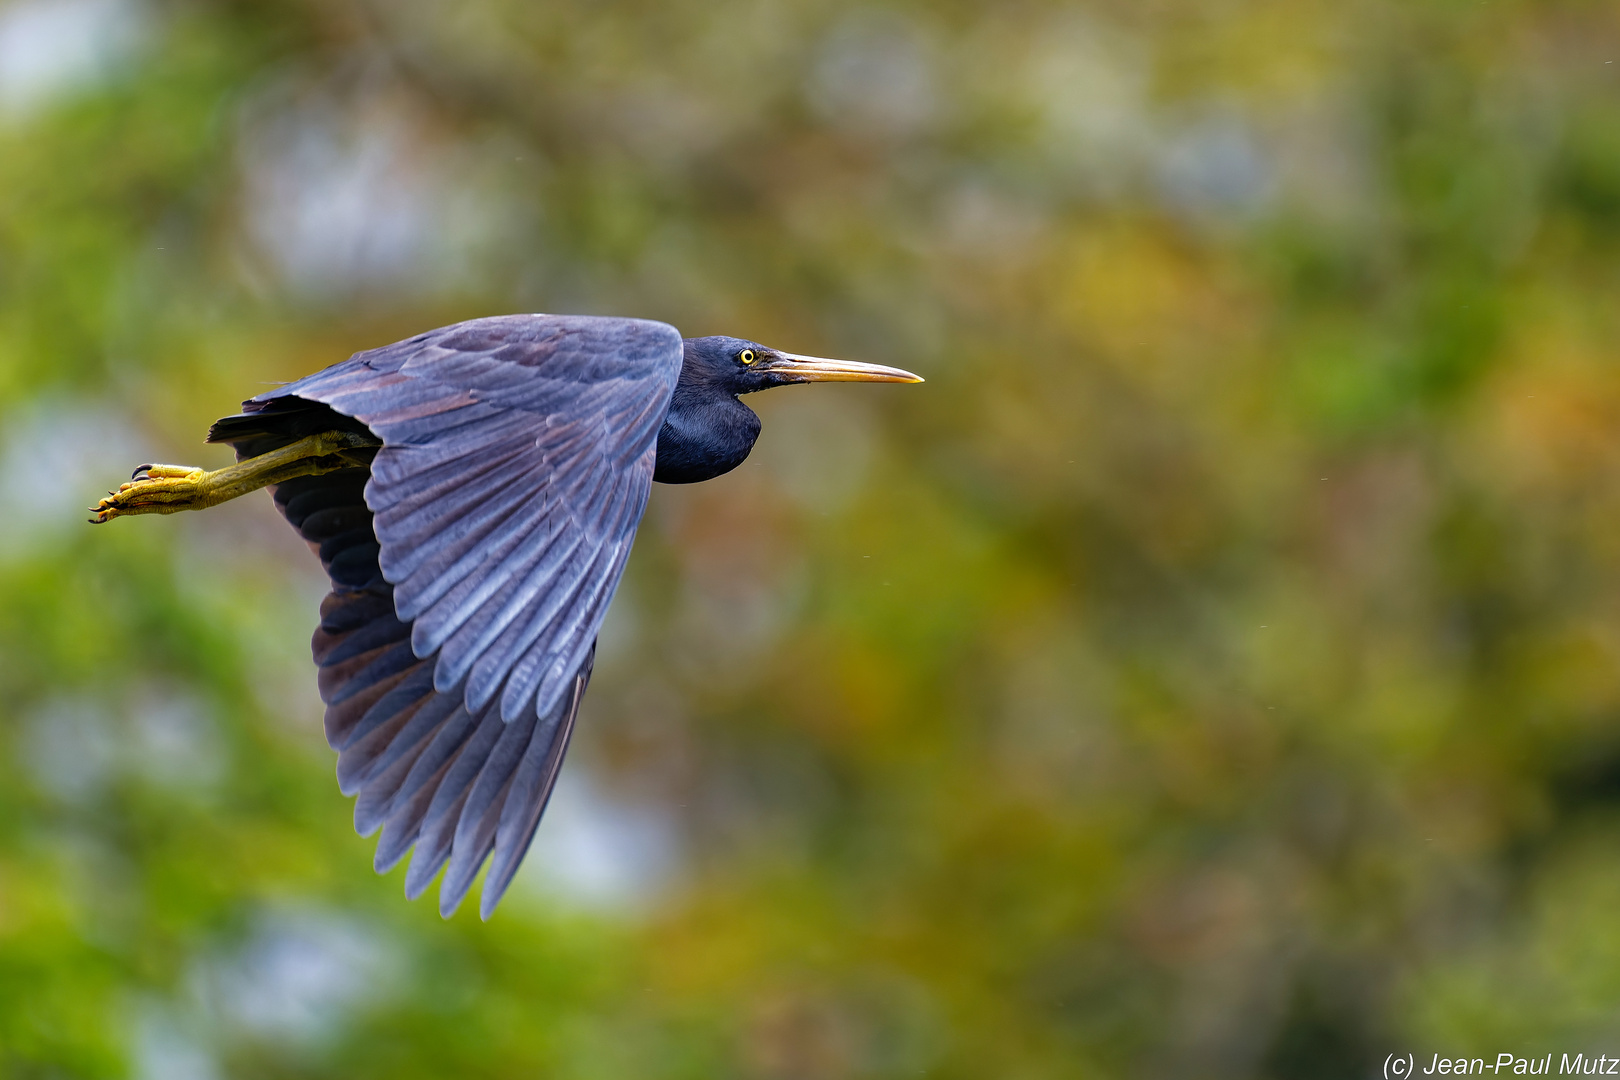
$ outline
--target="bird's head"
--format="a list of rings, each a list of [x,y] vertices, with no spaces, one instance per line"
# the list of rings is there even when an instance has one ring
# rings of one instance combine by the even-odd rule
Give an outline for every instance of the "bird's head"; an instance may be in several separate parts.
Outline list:
[[[695,383],[734,395],[740,395],[794,383],[819,382],[881,382],[914,383],[923,381],[921,377],[897,368],[781,352],[753,341],[725,336],[711,336],[685,340],[681,379],[682,383]]]

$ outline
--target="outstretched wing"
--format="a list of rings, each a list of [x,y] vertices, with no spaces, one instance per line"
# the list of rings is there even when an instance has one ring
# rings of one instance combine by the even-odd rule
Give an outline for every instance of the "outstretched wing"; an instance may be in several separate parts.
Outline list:
[[[442,693],[463,685],[467,709],[477,713],[499,694],[501,717],[509,722],[526,711],[550,712],[562,700],[586,654],[620,575],[649,492],[657,436],[679,373],[682,341],[673,326],[640,320],[535,315],[469,321],[372,351],[253,400],[267,403],[288,395],[319,402],[360,421],[382,440],[364,496],[373,515],[383,577],[394,586],[396,614],[412,625],[411,647],[419,658],[435,654],[434,688]]]
[[[366,353],[249,401],[242,416],[223,420],[210,435],[248,457],[324,425],[361,423],[383,441],[366,480],[359,470],[289,480],[275,491],[276,503],[322,557],[334,584],[315,641],[330,742],[340,751],[339,780],[346,792],[359,792],[355,822],[363,834],[383,826],[376,862],[385,870],[416,845],[406,891],[418,894],[448,859],[440,910],[454,910],[490,850],[496,853],[480,906],[487,917],[526,850],[550,790],[589,675],[597,629],[623,569],[650,487],[657,436],[679,373],[682,341],[672,326],[639,320],[510,315],[462,323]]]

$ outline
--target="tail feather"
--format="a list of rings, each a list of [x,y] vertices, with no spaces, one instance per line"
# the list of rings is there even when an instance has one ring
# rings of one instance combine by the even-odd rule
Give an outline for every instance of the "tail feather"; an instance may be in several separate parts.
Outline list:
[[[360,421],[336,412],[330,406],[290,396],[246,403],[244,412],[219,419],[211,426],[206,442],[231,444],[236,449],[239,460],[260,455],[311,435],[332,431],[343,431],[374,437],[371,431]]]

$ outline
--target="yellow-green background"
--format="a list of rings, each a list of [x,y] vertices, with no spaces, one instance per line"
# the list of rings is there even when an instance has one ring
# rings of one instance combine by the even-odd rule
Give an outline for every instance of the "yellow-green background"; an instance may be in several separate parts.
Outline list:
[[[0,1078],[800,1078],[1349,1077],[1377,1075],[1388,1053],[1620,1052],[1620,8],[1610,0],[1218,0],[1179,3],[391,0],[12,0],[0,22]],[[218,465],[205,426],[266,386],[438,324],[508,311],[613,312],[919,371],[924,386],[795,388],[755,398],[766,432],[748,464],[712,484],[655,490],[555,807],[514,890],[489,924],[402,899],[403,868],[379,879],[334,782],[307,655],[320,571],[261,495],[210,513],[86,526],[82,509],[142,460]]]

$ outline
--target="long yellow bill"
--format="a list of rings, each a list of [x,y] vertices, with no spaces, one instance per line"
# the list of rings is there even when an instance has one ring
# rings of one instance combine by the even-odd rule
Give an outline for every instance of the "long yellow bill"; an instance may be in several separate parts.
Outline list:
[[[798,382],[874,382],[919,383],[924,381],[922,377],[899,368],[841,360],[786,353],[779,353],[768,363],[768,370]]]

